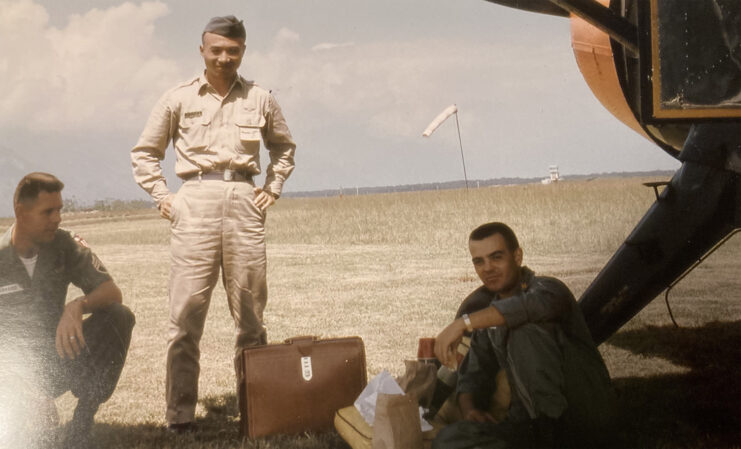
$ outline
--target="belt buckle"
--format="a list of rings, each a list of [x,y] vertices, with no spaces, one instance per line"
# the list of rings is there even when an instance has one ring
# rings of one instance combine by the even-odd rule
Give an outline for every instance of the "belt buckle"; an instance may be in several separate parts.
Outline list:
[[[231,169],[225,169],[223,173],[223,180],[228,182],[233,181],[234,181],[235,177],[235,171]]]

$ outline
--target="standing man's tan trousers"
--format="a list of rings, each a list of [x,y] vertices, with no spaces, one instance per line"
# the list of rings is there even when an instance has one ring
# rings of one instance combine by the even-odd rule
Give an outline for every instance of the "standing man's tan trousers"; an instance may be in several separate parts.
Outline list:
[[[267,343],[267,337],[262,318],[267,298],[264,213],[254,205],[254,186],[252,181],[231,182],[195,178],[185,182],[176,195],[172,207],[171,240],[171,269],[169,289],[170,318],[168,338],[166,393],[168,422],[172,424],[193,422],[198,395],[199,359],[200,353],[199,346],[212,292],[221,269],[229,308],[235,324],[237,354],[242,347]]]

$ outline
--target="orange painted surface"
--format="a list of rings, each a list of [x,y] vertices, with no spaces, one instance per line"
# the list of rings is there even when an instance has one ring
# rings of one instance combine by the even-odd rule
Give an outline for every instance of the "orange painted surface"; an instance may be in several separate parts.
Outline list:
[[[571,19],[572,46],[577,64],[585,80],[595,96],[610,113],[632,129],[647,139],[653,141],[642,128],[629,106],[619,83],[609,36],[580,18],[572,14]],[[610,0],[598,0],[607,7]]]

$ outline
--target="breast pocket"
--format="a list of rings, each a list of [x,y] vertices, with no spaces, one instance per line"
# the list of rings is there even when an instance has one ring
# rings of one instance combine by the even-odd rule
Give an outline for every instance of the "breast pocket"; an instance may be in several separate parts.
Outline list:
[[[209,136],[210,120],[202,116],[201,117],[187,118],[181,118],[181,119],[178,125],[178,131],[182,144],[182,148],[186,151],[197,151],[200,153],[208,146]]]
[[[261,136],[261,131],[265,124],[265,118],[258,114],[251,114],[247,115],[243,115],[236,120],[236,125],[238,129],[240,144],[239,150],[245,153],[253,155],[259,153],[259,148]]]

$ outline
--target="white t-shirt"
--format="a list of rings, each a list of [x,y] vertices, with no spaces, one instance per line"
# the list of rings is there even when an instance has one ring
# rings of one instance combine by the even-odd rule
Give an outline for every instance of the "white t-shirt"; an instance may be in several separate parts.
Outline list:
[[[30,277],[32,278],[38,258],[38,253],[33,256],[34,257],[27,258],[20,256],[19,257],[19,258],[23,263]]]

